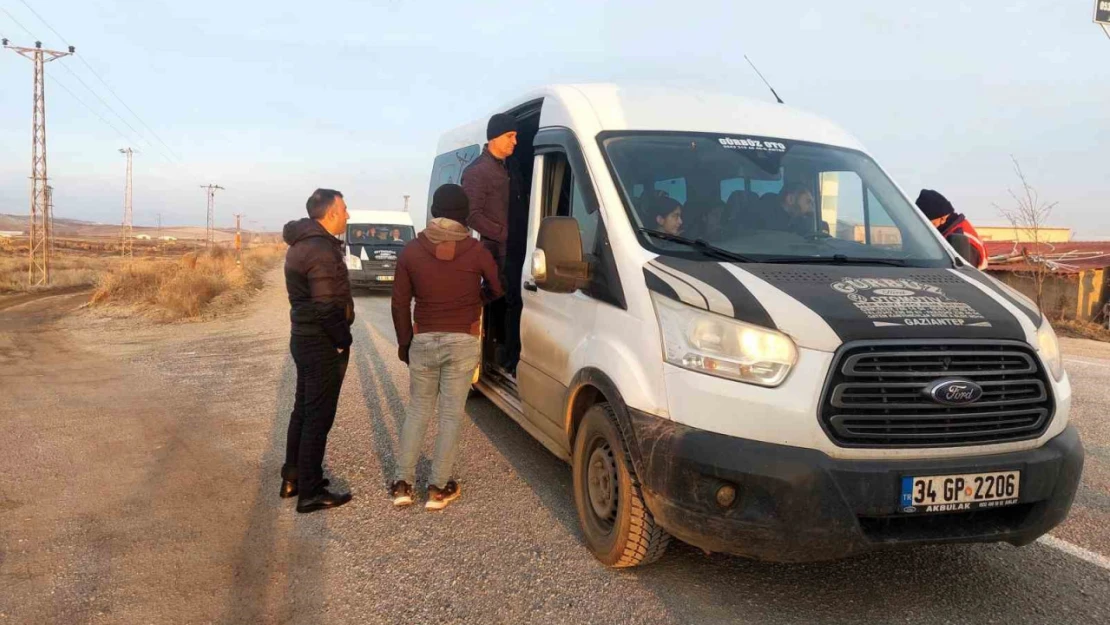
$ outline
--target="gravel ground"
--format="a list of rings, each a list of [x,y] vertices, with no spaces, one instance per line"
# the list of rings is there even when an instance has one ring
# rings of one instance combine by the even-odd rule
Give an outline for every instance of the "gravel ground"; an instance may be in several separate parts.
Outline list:
[[[601,568],[582,546],[571,495],[569,470],[483,398],[470,401],[458,468],[464,497],[442,513],[391,509],[385,495],[407,392],[407,371],[396,360],[387,296],[360,296],[352,359],[328,453],[328,472],[356,498],[341,510],[300,516],[277,493],[293,379],[283,295],[276,275],[248,312],[216,322],[156,327],[72,312],[80,296],[62,296],[0,309],[0,407],[7,433],[0,450],[0,623],[304,623],[1087,623],[1110,622],[1110,572],[1043,545],[940,547],[877,554],[840,562],[811,565],[771,565],[703,552],[678,544],[656,565],[626,572]],[[1093,365],[1088,375],[1069,362],[1078,393],[1077,415],[1093,457],[1105,436],[1106,377]],[[1077,515],[1059,535],[1092,548],[1107,544],[1108,524]],[[1087,482],[1083,508],[1105,514],[1107,484]],[[1101,362],[1099,354],[1075,357]]]
[[[1086,453],[1083,481],[1068,521],[1054,531],[1054,535],[1099,553],[1110,556],[1110,383],[1110,344],[1084,339],[1060,338],[1061,346],[1064,353],[1065,366],[1073,386],[1073,403],[1071,418],[1081,432]]]

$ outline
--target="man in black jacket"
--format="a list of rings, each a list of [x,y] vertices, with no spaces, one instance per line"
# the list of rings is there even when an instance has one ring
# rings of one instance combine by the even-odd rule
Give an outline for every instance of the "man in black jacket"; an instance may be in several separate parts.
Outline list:
[[[286,459],[282,471],[281,498],[298,496],[297,511],[303,513],[340,506],[351,500],[350,493],[334,493],[328,490],[322,467],[328,435],[334,421],[338,400],[348,363],[352,339],[350,327],[354,320],[354,307],[341,241],[336,237],[345,231],[349,216],[342,194],[335,190],[317,189],[306,203],[309,217],[287,223],[282,236],[289,246],[284,269],[291,310],[291,352],[296,365],[297,379],[295,402],[288,429]]]
[[[514,373],[519,354],[519,328],[521,307],[519,260],[509,264],[507,257],[511,221],[510,212],[514,191],[519,195],[521,183],[519,173],[514,171],[508,160],[516,149],[518,131],[516,118],[509,114],[499,113],[492,116],[487,123],[487,142],[480,156],[463,171],[460,183],[468,199],[470,210],[467,225],[481,235],[482,240],[493,256],[499,269],[499,277],[506,290],[505,300],[496,303],[491,311],[491,328],[494,341],[498,343],[497,360],[509,373]]]

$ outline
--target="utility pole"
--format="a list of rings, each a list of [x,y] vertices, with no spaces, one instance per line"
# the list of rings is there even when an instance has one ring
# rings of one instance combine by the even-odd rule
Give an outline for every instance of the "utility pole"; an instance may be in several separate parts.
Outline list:
[[[223,187],[215,184],[201,185],[201,188],[206,189],[207,193],[207,219],[205,247],[211,246],[214,242],[214,199],[216,190],[225,190]]]
[[[403,195],[404,201],[404,210],[407,214],[409,207],[409,201],[411,196],[406,194],[407,195]]]
[[[241,264],[242,239],[240,227],[242,214],[237,213],[234,214],[236,221],[236,229],[234,242],[235,246],[236,260],[237,265]]]
[[[124,214],[121,231],[121,256],[127,258],[133,258],[133,217],[132,194],[132,163],[134,150],[129,147],[124,149],[120,149],[119,152],[126,155],[126,177],[124,207]]]
[[[45,106],[44,81],[44,64],[75,53],[75,48],[71,45],[66,52],[43,49],[41,42],[36,41],[34,48],[10,46],[8,39],[4,38],[0,42],[4,48],[9,49],[32,61],[34,66],[33,89],[33,123],[32,146],[31,199],[30,209],[28,285],[50,284],[51,218],[49,214]]]
[[[158,241],[162,241],[163,236],[162,231],[162,218],[161,213],[157,213],[157,231]]]
[[[46,206],[47,210],[46,215],[47,254],[49,259],[52,259],[55,255],[54,213],[53,194],[53,187],[47,184],[46,191]],[[48,265],[51,263],[48,261]]]

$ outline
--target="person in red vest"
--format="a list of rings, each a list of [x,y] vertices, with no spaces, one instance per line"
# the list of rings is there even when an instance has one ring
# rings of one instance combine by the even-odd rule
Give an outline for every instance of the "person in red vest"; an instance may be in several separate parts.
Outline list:
[[[971,244],[972,255],[976,257],[968,260],[982,271],[987,267],[988,255],[985,246],[975,229],[963,214],[957,213],[949,200],[935,190],[923,189],[916,201],[916,205],[941,233],[947,239],[956,234],[964,235]]]

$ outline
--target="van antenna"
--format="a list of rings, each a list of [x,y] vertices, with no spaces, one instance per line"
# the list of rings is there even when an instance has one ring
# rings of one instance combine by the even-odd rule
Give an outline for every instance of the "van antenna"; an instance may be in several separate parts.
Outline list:
[[[745,60],[750,64],[753,69],[773,94],[779,104],[784,104],[783,100],[779,96],[774,89],[754,64],[748,57],[747,55],[744,55]]]

